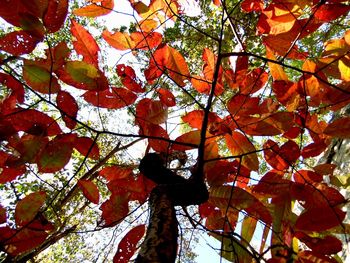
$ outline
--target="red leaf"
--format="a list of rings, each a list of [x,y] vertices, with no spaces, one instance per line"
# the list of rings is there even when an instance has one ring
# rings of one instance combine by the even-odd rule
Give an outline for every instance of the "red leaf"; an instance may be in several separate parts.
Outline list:
[[[57,105],[61,112],[63,120],[68,128],[73,129],[76,125],[76,120],[78,109],[78,105],[74,97],[69,93],[65,91],[60,90],[57,95],[56,99]]]
[[[182,115],[182,120],[187,123],[190,127],[197,129],[201,129],[204,116],[204,111],[202,110],[194,110],[190,112],[183,116]],[[209,111],[208,122],[210,123],[221,122],[221,120],[217,115],[216,113],[210,112]]]
[[[32,52],[36,46],[38,42],[38,39],[29,34],[25,31],[21,30],[22,31],[17,31],[9,33],[4,36],[0,38],[0,50],[2,50],[12,54],[12,55],[19,56],[24,54],[28,54]]]
[[[115,165],[113,166],[111,166],[103,168],[99,173],[99,175],[104,177],[105,178],[109,181],[113,181],[113,180],[126,178],[132,175],[133,173],[133,169],[128,167],[124,167]]]
[[[91,4],[81,8],[75,9],[73,12],[73,14],[80,16],[94,17],[101,16],[108,14],[113,10],[114,4],[114,0],[101,0],[103,1],[94,0]]]
[[[137,78],[136,74],[132,67],[128,66],[126,66],[123,64],[119,64],[116,69],[117,71],[118,76],[122,77],[121,78],[122,84],[128,89],[134,92],[144,92],[145,90],[142,86],[140,82]]]
[[[272,170],[268,172],[267,172],[253,188],[253,192],[259,193],[264,195],[268,197],[275,197],[281,195],[283,195],[289,191],[291,183],[292,182],[288,180],[283,178],[283,174],[280,171]]]
[[[186,62],[182,55],[175,49],[165,44],[161,44],[156,50],[153,54],[150,63],[149,67],[144,72],[146,79],[149,83],[152,83],[166,71],[167,71],[171,79],[178,85],[182,87],[185,85],[184,80],[188,79],[190,75],[188,67]]]
[[[99,148],[95,141],[94,140],[88,137],[78,137],[74,142],[74,148],[76,148],[83,156],[94,159],[94,160],[98,160],[100,156],[99,152]]]
[[[45,231],[40,231],[32,230],[27,228],[23,228],[19,230],[12,229],[8,227],[0,227],[0,242],[2,243],[5,252],[12,256],[15,256],[27,251],[30,251],[44,242],[48,235]]]
[[[88,180],[80,179],[78,182],[78,186],[80,187],[83,192],[84,196],[91,202],[95,204],[98,204],[99,202],[99,191],[97,187],[92,181]]]
[[[259,162],[254,145],[247,139],[247,137],[242,134],[238,132],[232,132],[232,135],[225,135],[226,142],[228,148],[234,157],[235,156],[240,157],[242,161],[242,163],[245,167],[251,169],[249,170],[257,171],[259,167]]]
[[[73,149],[73,144],[77,136],[73,134],[64,134],[60,136],[57,136],[47,144],[45,148],[43,149],[37,157],[37,162],[39,171],[45,173],[51,173],[56,172],[60,170],[65,167],[65,166],[70,160]]]
[[[261,12],[263,10],[264,6],[264,2],[261,0],[245,0],[241,3],[241,7],[243,11],[248,12],[253,12],[253,11],[257,12]]]
[[[169,145],[169,136],[166,130],[159,125],[153,124],[149,123],[151,124],[142,125],[140,128],[140,134],[143,135],[153,137],[148,139],[149,145],[151,148],[157,152],[168,152],[170,146]]]
[[[312,231],[319,232],[324,231],[341,224],[345,217],[346,213],[338,208],[334,207],[329,207],[328,205],[323,207],[316,207],[308,209],[301,214],[297,219],[295,224],[295,228],[304,231]]]
[[[55,120],[47,115],[39,111],[32,109],[22,109],[18,108],[17,112],[13,112],[9,117],[5,118],[10,121],[13,127],[18,131],[24,131],[27,133],[35,135],[53,136],[62,133],[61,129]]]
[[[248,95],[252,94],[258,91],[262,88],[264,87],[267,82],[269,76],[267,72],[260,68],[257,68],[247,74],[243,75],[242,74],[242,79],[238,79],[236,80],[239,84],[239,86],[241,94]]]
[[[310,236],[302,232],[296,232],[295,235],[298,239],[306,244],[315,254],[324,255],[328,255],[335,254],[341,251],[342,249],[342,243],[340,240],[333,236],[327,236],[323,238],[314,237],[310,237]]]
[[[350,117],[344,117],[334,121],[327,126],[324,131],[324,134],[332,136],[332,137],[343,138],[343,139],[350,138]]]
[[[301,154],[304,159],[311,157],[315,157],[319,155],[326,150],[326,149],[328,145],[322,140],[317,142],[316,142],[308,145],[303,148]]]
[[[111,87],[113,88],[101,91],[87,91],[83,96],[86,101],[98,107],[112,109],[119,109],[129,105],[133,104],[137,98],[137,96],[133,92],[128,90],[128,89],[123,88],[119,88]]]
[[[323,22],[328,22],[336,19],[343,15],[346,15],[350,10],[350,6],[338,3],[326,3],[328,4],[323,4],[319,6],[317,5],[314,15],[315,17],[316,18]]]
[[[34,219],[41,208],[44,204],[46,200],[47,196],[46,192],[42,191],[38,191],[40,192],[35,192],[28,195],[17,203],[15,211],[15,220],[18,227],[27,225],[29,223]]]
[[[109,199],[102,204],[100,208],[102,211],[102,217],[104,221],[104,226],[109,227],[115,226],[116,225],[122,221],[128,214],[129,210],[128,205],[128,195],[126,194],[122,195],[118,195],[112,194]]]
[[[6,213],[6,209],[2,206],[0,204],[0,224],[6,223],[7,217]]]
[[[158,95],[159,93],[160,100],[164,105],[168,107],[172,107],[176,105],[176,103],[175,96],[167,89],[163,88],[159,88],[158,90],[157,88]]]
[[[12,90],[11,94],[15,95],[16,98],[19,103],[23,103],[24,101],[24,90],[23,86],[20,82],[10,75],[2,73],[0,73],[0,83],[7,86],[7,88]]]
[[[293,175],[295,182],[300,183],[305,183],[322,182],[323,180],[323,176],[315,172],[308,170],[300,170],[293,174]]]
[[[298,146],[294,141],[290,140],[284,144],[280,147],[273,141],[272,140],[268,140],[264,145],[264,157],[265,159],[268,163],[270,165],[274,168],[281,171],[286,169],[291,165],[298,159],[300,155],[300,151]]]
[[[26,170],[25,166],[19,166],[21,167],[8,168],[6,167],[2,168],[2,172],[0,174],[0,184],[2,184],[13,181],[14,180],[19,176],[25,173],[26,171]]]
[[[35,163],[36,159],[36,157],[39,153],[46,145],[48,142],[48,137],[31,135],[30,134],[26,134],[22,136],[17,144],[13,146],[20,154],[21,156],[21,161],[28,163]]]
[[[43,18],[43,22],[45,26],[49,33],[53,33],[59,30],[64,23],[65,20],[67,15],[68,9],[68,0],[64,0],[54,1],[50,0],[49,2],[48,0],[48,5],[47,9]]]
[[[137,106],[136,107],[136,117],[137,121],[138,121],[155,124],[160,124],[166,122],[166,121],[168,117],[168,108],[161,101],[145,98],[138,102]]]
[[[88,63],[95,65],[97,69],[98,67],[98,53],[100,50],[95,40],[89,32],[82,26],[75,21],[71,19],[71,32],[73,37],[75,37],[73,44],[74,48],[78,54],[82,55],[84,59],[83,60]]]
[[[128,263],[130,259],[133,255],[138,247],[137,248],[137,244],[143,236],[145,232],[145,225],[139,225],[129,230],[129,231],[122,239],[119,244],[118,247],[117,251],[113,259],[113,263]]]

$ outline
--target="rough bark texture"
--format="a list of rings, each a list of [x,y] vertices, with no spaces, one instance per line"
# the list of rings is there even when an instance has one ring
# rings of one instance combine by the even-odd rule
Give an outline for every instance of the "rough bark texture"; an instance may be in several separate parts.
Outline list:
[[[187,180],[165,167],[162,159],[158,154],[152,153],[145,156],[142,160],[139,167],[140,171],[148,178],[158,184],[152,191],[149,198],[150,214],[150,218],[145,239],[141,246],[141,248],[135,263],[170,263],[175,262],[177,251],[178,227],[174,206],[179,206],[198,205],[208,200],[209,196],[205,183],[202,181],[191,178]]]
[[[177,221],[173,204],[168,196],[166,187],[163,185],[159,185],[154,188],[150,195],[149,201],[150,211],[150,221],[147,230],[146,236],[135,263],[153,262],[166,263],[175,262],[177,250],[177,246],[178,230]]]

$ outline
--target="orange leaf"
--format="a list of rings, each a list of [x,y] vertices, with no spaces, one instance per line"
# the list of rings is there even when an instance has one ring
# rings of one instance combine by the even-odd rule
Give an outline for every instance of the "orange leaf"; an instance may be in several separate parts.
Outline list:
[[[98,67],[98,53],[100,49],[99,48],[95,40],[92,36],[85,28],[75,21],[71,19],[71,32],[75,39],[73,42],[74,49],[78,52],[77,53],[83,56],[85,62],[92,64]]]
[[[183,116],[182,115],[182,120],[187,123],[190,127],[197,129],[201,129],[204,115],[204,111],[202,110],[194,110],[190,112]],[[221,121],[217,114],[212,112],[209,112],[208,120],[210,124],[211,123],[219,122]]]
[[[251,194],[241,188],[229,186],[219,186],[217,187],[211,187],[210,192],[209,203],[214,205],[220,208],[223,212],[226,211],[227,207],[232,207],[233,209],[244,210],[253,217],[263,221],[268,224],[270,224],[272,220],[270,213],[266,207],[255,197]]]
[[[350,117],[344,117],[334,121],[327,126],[324,131],[324,134],[332,136],[332,137],[343,138],[343,139],[350,138]]]
[[[46,192],[42,191],[38,191],[40,192],[35,192],[28,195],[17,203],[15,211],[15,219],[17,226],[24,226],[31,222],[36,216],[39,211],[44,204],[46,200],[47,197]]]
[[[225,135],[227,146],[231,152],[233,156],[241,157],[242,159],[242,164],[246,167],[254,171],[257,171],[259,167],[259,163],[255,148],[253,144],[247,139],[247,137],[242,134],[238,132],[232,132],[232,135]]]
[[[149,83],[153,83],[153,81],[159,77],[167,70],[169,75],[172,80],[182,87],[185,85],[184,80],[188,79],[190,74],[189,75],[189,70],[186,62],[182,55],[175,49],[171,47],[166,44],[161,44],[156,50],[153,54],[151,59],[150,66],[145,71],[145,77]]]
[[[100,1],[93,1],[93,3],[84,7],[76,9],[73,12],[73,14],[80,16],[94,17],[101,16],[105,15],[111,12],[114,6],[114,0],[104,0]],[[96,3],[100,2],[100,4],[99,5]]]
[[[270,48],[266,47],[266,57],[276,62],[277,63],[272,62],[268,62],[269,68],[270,68],[270,72],[272,76],[275,81],[278,80],[288,81],[288,77],[283,69],[284,68],[280,65],[279,65],[277,60]]]
[[[200,142],[201,136],[201,131],[199,130],[194,130],[181,135],[178,137],[177,137],[175,141],[178,142],[181,144],[175,144],[172,146],[172,150],[179,151],[183,151],[190,150],[198,147]],[[181,142],[182,143],[193,144],[194,146],[192,146],[182,145]],[[196,145],[198,146],[196,147],[195,145]]]
[[[83,192],[84,196],[91,202],[95,204],[98,204],[99,202],[99,191],[97,187],[92,181],[88,180],[80,179],[78,182],[78,186],[80,187]]]

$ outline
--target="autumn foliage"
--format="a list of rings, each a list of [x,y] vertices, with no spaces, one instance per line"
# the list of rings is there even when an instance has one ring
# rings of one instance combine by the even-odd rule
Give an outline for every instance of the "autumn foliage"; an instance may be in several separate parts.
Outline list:
[[[0,3],[0,15],[7,26],[0,39],[1,88],[0,121],[0,191],[7,191],[14,185],[31,184],[31,188],[23,188],[11,205],[1,197],[0,216],[0,248],[9,261],[23,260],[36,256],[47,247],[74,231],[60,216],[67,216],[69,204],[82,192],[86,206],[99,208],[99,229],[116,227],[132,213],[131,204],[145,202],[153,185],[135,169],[139,160],[131,160],[119,153],[141,140],[146,142],[146,150],[170,155],[176,152],[185,152],[197,162],[210,191],[209,201],[199,206],[198,226],[222,243],[220,256],[235,262],[265,261],[270,262],[338,262],[345,235],[349,233],[349,226],[345,221],[347,200],[341,192],[349,186],[340,180],[341,172],[334,163],[316,161],[327,152],[333,140],[350,138],[350,117],[342,114],[350,101],[350,30],[340,28],[337,35],[325,34],[332,23],[344,22],[350,10],[348,1],[337,0],[271,1],[254,0],[232,1],[214,1],[207,6],[219,19],[211,21],[221,30],[207,33],[198,28],[202,49],[199,55],[190,57],[180,42],[193,41],[176,32],[177,42],[166,35],[167,29],[179,24],[190,27],[182,1],[170,0],[130,1],[136,27],[132,31],[100,28],[97,35],[89,24],[103,16],[121,15],[112,0],[90,0],[72,10],[68,0],[13,0]],[[114,262],[128,262],[138,248],[136,244],[145,233],[145,224],[137,222],[115,247]],[[94,120],[86,120],[87,109],[107,112],[130,112],[123,115],[135,128],[131,131],[110,129]],[[112,66],[112,74],[107,68],[109,56],[101,58],[105,48],[140,58],[137,63],[123,61]],[[246,37],[235,29],[239,23],[233,16],[233,12],[255,18],[254,31]],[[322,40],[316,44],[321,51],[315,53],[305,41],[317,36]],[[42,183],[49,178],[54,178],[57,186],[51,188]],[[69,42],[59,38],[60,31],[68,36]],[[119,155],[119,162],[108,162]],[[253,233],[259,233],[260,239],[256,241]],[[230,31],[233,39],[225,38]]]

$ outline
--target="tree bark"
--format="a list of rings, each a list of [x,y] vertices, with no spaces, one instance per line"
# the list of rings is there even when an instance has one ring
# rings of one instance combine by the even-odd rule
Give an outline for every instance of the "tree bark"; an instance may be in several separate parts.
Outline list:
[[[140,263],[152,262],[157,263],[168,263],[175,262],[176,258],[177,250],[178,224],[173,203],[168,195],[166,185],[159,185],[153,189],[150,195],[149,201],[150,211],[150,219],[145,239],[135,262]]]

